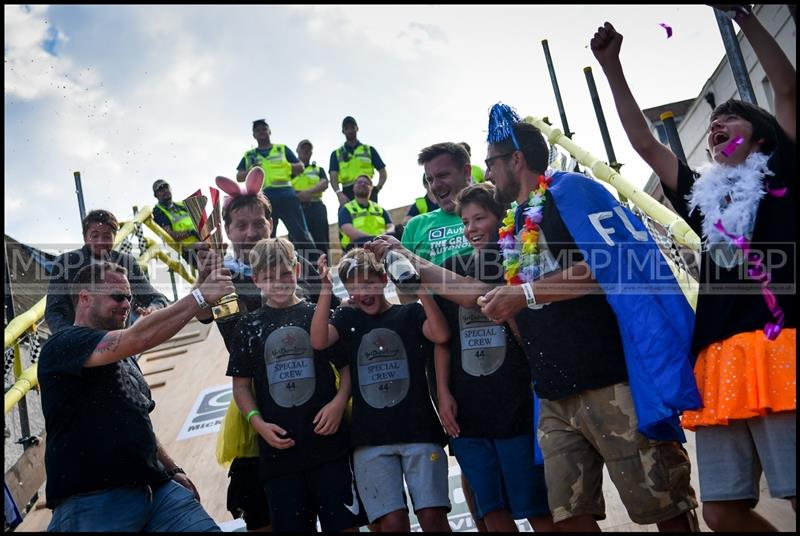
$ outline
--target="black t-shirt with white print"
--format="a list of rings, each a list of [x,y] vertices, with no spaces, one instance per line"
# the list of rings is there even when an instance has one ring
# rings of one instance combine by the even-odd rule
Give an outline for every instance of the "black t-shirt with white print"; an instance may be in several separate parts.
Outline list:
[[[406,305],[394,305],[380,315],[369,315],[354,307],[342,306],[336,309],[330,323],[338,330],[340,341],[336,348],[337,367],[350,366],[353,396],[352,435],[352,446],[380,445],[423,442],[445,444],[445,435],[431,402],[425,372],[426,361],[433,359],[433,344],[422,334],[422,326],[426,318],[423,308],[418,302]]]
[[[536,393],[543,399],[559,400],[588,389],[596,389],[627,381],[628,377],[622,341],[616,315],[603,294],[590,294],[578,298],[551,303],[538,310],[524,309],[515,316],[523,343],[523,348],[529,360]],[[539,242],[544,256],[548,257],[552,266],[546,269],[543,278],[553,269],[563,270],[584,258],[560,215],[551,194],[548,190],[545,195]],[[516,215],[517,232],[522,223],[521,210]]]
[[[317,352],[312,349],[309,332],[315,305],[304,301],[292,306],[280,309],[264,306],[243,316],[237,323],[227,372],[229,376],[254,378],[256,403],[264,421],[279,425],[296,444],[288,449],[275,449],[259,436],[259,442],[262,473],[267,479],[311,468],[343,456],[349,449],[349,429],[344,417],[336,434],[323,436],[315,433],[313,420],[321,408],[331,401],[337,392],[335,374],[326,352]]]
[[[155,484],[170,480],[158,459],[156,440],[149,414],[155,407],[147,383],[135,361],[130,358],[99,367],[83,367],[107,331],[88,327],[70,326],[51,336],[42,349],[38,367],[38,373],[47,438],[45,452],[47,506],[53,508],[70,496],[125,486]]]
[[[450,390],[458,405],[457,419],[462,437],[502,438],[530,433],[532,422],[532,399],[530,370],[527,359],[508,326],[493,323],[476,308],[469,309],[437,296],[437,301],[450,326]],[[464,256],[453,256],[445,262],[444,267],[459,274],[490,283],[503,284],[501,255],[497,248],[485,248]]]

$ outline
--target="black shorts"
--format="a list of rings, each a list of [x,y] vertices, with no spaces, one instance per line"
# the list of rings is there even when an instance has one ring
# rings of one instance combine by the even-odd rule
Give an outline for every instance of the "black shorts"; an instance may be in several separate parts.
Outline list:
[[[236,458],[231,464],[228,475],[231,479],[227,491],[227,508],[235,518],[243,517],[248,530],[258,529],[270,525],[269,507],[263,481],[260,475],[259,465],[260,461],[258,457],[250,458]]]
[[[270,512],[274,532],[316,532],[316,519],[319,518],[322,532],[337,532],[352,527],[359,527],[367,524],[367,516],[356,489],[349,455],[317,467],[269,479],[266,483],[266,488],[270,506]]]

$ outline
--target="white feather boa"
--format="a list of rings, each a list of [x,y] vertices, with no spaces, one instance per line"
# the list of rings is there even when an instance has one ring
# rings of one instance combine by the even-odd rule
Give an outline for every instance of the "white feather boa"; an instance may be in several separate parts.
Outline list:
[[[697,207],[701,210],[703,217],[703,233],[708,245],[730,242],[732,240],[713,226],[719,220],[727,232],[737,236],[745,235],[748,239],[752,239],[752,234],[759,205],[767,191],[764,178],[769,175],[774,175],[767,166],[770,156],[753,151],[742,164],[731,166],[715,163],[699,171],[701,176],[694,183],[691,193],[687,197],[690,215]]]

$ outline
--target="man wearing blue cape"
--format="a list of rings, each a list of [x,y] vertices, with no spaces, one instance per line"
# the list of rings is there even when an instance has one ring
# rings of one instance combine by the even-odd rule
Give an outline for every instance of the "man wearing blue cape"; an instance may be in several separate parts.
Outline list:
[[[690,460],[680,443],[686,440],[678,424],[679,412],[702,405],[693,377],[690,348],[693,314],[669,268],[643,224],[600,184],[577,173],[547,172],[548,148],[540,130],[521,120],[507,105],[497,104],[491,110],[486,165],[501,202],[513,203],[499,233],[507,285],[495,288],[477,300],[485,316],[497,322],[516,319],[532,369],[537,394],[542,399],[538,438],[544,457],[549,502],[554,519],[562,530],[599,530],[595,520],[605,516],[602,488],[602,468],[605,463],[632,520],[641,524],[657,523],[660,530],[697,530],[695,493],[690,484]]]

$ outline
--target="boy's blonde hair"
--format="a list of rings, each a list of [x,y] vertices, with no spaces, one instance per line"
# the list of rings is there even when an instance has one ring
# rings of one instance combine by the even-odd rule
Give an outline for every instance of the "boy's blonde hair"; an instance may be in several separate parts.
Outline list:
[[[362,248],[354,248],[347,253],[341,260],[337,267],[337,273],[340,280],[344,283],[350,280],[358,274],[363,274],[363,277],[367,277],[371,273],[378,275],[386,274],[383,264],[379,262],[373,253]]]
[[[276,267],[279,263],[289,269],[293,269],[298,262],[293,244],[285,238],[267,238],[259,241],[254,245],[249,254],[250,263],[254,275],[262,272],[268,269]]]

